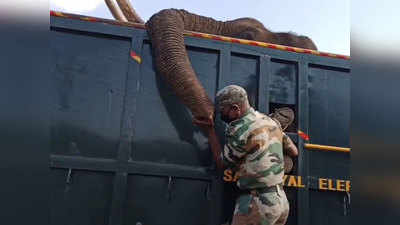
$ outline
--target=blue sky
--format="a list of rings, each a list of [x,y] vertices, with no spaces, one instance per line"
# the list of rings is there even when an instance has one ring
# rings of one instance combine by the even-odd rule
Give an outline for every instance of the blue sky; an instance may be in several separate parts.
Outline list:
[[[273,31],[285,32],[290,31],[311,37],[320,51],[350,55],[350,0],[337,0],[333,1],[323,0],[305,0],[301,1],[289,0],[244,0],[240,1],[232,0],[221,0],[217,1],[207,0],[196,1],[188,0],[131,0],[133,6],[140,16],[146,21],[155,13],[162,9],[169,8],[174,8],[185,9],[191,12],[201,15],[224,21],[244,17],[252,17],[259,20],[269,29]],[[92,16],[106,18],[113,18],[103,0],[50,0],[50,9],[55,10]]]

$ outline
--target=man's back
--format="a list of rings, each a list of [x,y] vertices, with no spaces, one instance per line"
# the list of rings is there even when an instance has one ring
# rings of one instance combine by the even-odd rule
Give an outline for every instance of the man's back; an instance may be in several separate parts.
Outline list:
[[[226,143],[224,148],[223,157],[225,162],[236,170],[239,177],[237,185],[242,190],[236,202],[232,225],[255,224],[262,224],[281,225],[285,224],[289,213],[289,205],[284,191],[282,185],[284,173],[284,162],[282,141],[284,136],[281,126],[281,121],[273,119],[252,109],[248,101],[247,93],[242,87],[235,85],[230,85],[218,91],[216,98],[216,102],[218,106],[221,120],[229,124],[226,134]],[[219,154],[219,147],[213,129],[209,129],[209,135],[210,145],[217,162],[221,159],[217,157]],[[197,124],[209,124],[200,121]],[[289,124],[293,120],[288,120]]]
[[[227,142],[224,149],[224,160],[233,165],[235,165],[239,175],[238,186],[242,189],[249,189],[269,187],[280,184],[283,182],[284,166],[282,146],[282,141],[283,133],[279,124],[269,117],[250,108],[248,113],[241,118],[230,123],[226,133],[226,138]]]

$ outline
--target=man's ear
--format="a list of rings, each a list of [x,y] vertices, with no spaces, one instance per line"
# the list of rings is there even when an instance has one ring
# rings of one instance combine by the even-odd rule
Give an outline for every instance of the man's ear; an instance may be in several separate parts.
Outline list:
[[[237,104],[232,104],[232,106],[231,106],[233,110],[238,111],[240,110],[240,106]]]

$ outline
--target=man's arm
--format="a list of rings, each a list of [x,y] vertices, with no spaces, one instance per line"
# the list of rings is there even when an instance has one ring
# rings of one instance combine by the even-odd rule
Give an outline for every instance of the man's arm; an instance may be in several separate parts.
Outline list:
[[[221,157],[221,146],[218,137],[214,128],[213,126],[208,132],[208,138],[211,150],[213,154],[213,157],[219,169],[223,169],[223,165]]]
[[[289,136],[284,133],[283,134],[283,149],[286,154],[292,157],[297,157],[298,155],[298,150],[296,146],[292,141]]]

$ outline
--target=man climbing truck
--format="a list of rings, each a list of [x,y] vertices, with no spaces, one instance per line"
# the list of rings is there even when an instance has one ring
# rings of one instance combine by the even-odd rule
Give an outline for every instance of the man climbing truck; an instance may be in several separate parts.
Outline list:
[[[283,189],[284,164],[283,149],[283,144],[287,144],[291,156],[297,156],[297,149],[283,131],[281,127],[286,128],[293,120],[293,113],[291,113],[291,118],[285,118],[287,122],[283,125],[277,120],[285,117],[278,113],[271,114],[276,118],[271,118],[255,110],[250,106],[246,92],[242,87],[235,85],[231,85],[224,88],[217,93],[216,99],[216,104],[221,116],[221,120],[229,125],[225,133],[226,141],[222,155],[223,163],[221,161],[219,143],[214,132],[213,124],[206,121],[200,121],[194,118],[194,123],[200,126],[207,131],[215,160],[220,168],[224,165],[237,171],[239,175],[237,185],[240,189],[242,193],[237,199],[233,218],[232,225],[261,225],[265,224],[278,225],[285,225],[289,212],[289,203]]]

